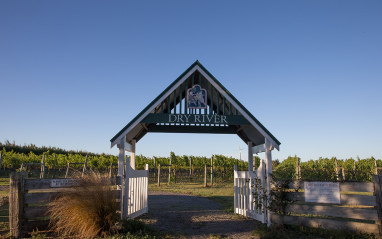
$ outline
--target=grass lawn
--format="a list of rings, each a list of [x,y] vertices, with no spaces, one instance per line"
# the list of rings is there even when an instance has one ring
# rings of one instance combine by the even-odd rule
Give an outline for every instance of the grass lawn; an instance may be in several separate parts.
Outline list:
[[[1,176],[0,179],[0,186],[9,186],[10,178],[9,176]]]
[[[220,204],[225,211],[233,213],[234,201],[234,186],[233,181],[229,181],[231,182],[226,182],[214,184],[213,186],[205,187],[199,183],[182,183],[167,185],[166,183],[162,183],[160,187],[157,186],[157,183],[149,183],[149,191],[166,191],[204,197],[216,202]]]

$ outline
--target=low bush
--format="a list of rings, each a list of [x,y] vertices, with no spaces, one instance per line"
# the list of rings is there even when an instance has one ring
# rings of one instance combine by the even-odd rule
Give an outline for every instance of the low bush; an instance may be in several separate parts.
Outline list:
[[[93,238],[97,236],[104,236],[109,235],[118,229],[119,218],[117,213],[118,205],[115,194],[112,190],[109,178],[103,177],[98,173],[90,172],[82,178],[77,176],[78,182],[77,186],[68,189],[63,192],[54,200],[49,205],[49,213],[51,217],[51,225],[54,230],[61,235],[68,235],[80,238]]]

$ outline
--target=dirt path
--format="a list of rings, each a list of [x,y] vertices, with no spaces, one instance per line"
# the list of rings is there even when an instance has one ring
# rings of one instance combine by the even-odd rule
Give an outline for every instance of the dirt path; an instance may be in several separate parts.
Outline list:
[[[219,204],[205,198],[181,194],[177,194],[168,192],[150,191],[148,199],[149,213],[142,216],[141,219],[146,223],[162,231],[170,232],[177,236],[183,236],[187,238],[208,238],[212,235],[217,235],[230,238],[256,238],[252,232],[254,228],[261,224],[252,219],[244,218],[236,215],[230,214],[220,209]]]

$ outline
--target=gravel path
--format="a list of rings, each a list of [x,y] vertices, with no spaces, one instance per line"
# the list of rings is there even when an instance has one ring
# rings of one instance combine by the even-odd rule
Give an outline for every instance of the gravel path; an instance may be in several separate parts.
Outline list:
[[[148,202],[149,208],[149,212],[141,217],[144,222],[162,231],[169,232],[176,236],[188,238],[208,238],[212,235],[216,235],[231,238],[259,238],[254,236],[252,232],[254,228],[260,225],[257,221],[228,213],[220,209],[219,204],[205,198],[181,194],[157,191],[149,191]]]

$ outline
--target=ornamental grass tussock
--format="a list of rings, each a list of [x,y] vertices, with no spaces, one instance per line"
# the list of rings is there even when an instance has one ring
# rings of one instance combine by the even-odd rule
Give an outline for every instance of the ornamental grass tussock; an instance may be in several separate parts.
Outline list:
[[[109,178],[105,177],[98,173],[94,172],[89,172],[85,175],[76,177],[78,181],[77,186],[69,188],[61,193],[49,205],[49,212],[51,219],[51,227],[60,235],[69,235],[78,238],[92,238],[110,235],[118,230],[119,217],[117,213],[118,205],[115,192],[111,188],[111,184]]]

